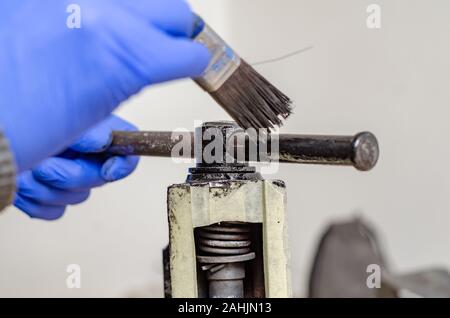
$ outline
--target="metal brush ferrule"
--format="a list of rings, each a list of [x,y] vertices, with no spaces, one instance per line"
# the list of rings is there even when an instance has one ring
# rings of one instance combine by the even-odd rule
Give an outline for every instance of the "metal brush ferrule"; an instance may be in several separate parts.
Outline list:
[[[203,30],[193,39],[197,42],[201,43],[207,47],[212,56],[210,63],[202,75],[193,80],[206,91],[210,93],[218,90],[230,77],[238,68],[241,63],[241,59],[214,30],[205,23]]]

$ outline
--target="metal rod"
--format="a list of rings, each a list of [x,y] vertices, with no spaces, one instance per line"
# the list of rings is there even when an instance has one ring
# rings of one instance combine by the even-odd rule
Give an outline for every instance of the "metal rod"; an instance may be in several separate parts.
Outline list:
[[[122,155],[150,156],[161,157],[171,157],[173,147],[183,140],[190,140],[191,144],[191,153],[183,154],[176,154],[180,157],[193,158],[194,140],[194,135],[190,132],[182,132],[178,133],[172,132],[134,131],[136,132],[120,131],[114,131],[112,144],[108,151],[113,154]]]
[[[369,132],[365,132],[352,136],[319,136],[297,135],[280,135],[279,140],[279,162],[294,163],[335,165],[354,166],[357,170],[366,171],[371,170],[377,163],[379,155],[379,151],[378,142],[375,136]]]
[[[376,137],[371,132],[364,132],[353,136],[328,136],[314,135],[282,134],[278,135],[279,141],[279,161],[285,163],[315,164],[336,165],[352,166],[361,171],[367,171],[372,169],[376,165],[379,155],[379,149]],[[191,132],[134,132],[116,131],[109,152],[113,154],[122,155],[133,155],[146,156],[169,157],[173,156],[172,151],[175,146],[184,140],[188,140],[191,144],[190,153],[178,153],[174,155],[175,157],[194,158],[194,134]],[[268,149],[273,148],[269,142]],[[258,159],[258,161],[268,161],[265,159]],[[248,148],[248,139],[245,147]]]

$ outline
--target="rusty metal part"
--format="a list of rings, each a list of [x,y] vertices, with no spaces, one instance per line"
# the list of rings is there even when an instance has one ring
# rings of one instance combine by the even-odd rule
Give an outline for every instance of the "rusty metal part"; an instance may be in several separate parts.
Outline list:
[[[184,140],[189,140],[191,143],[191,153],[176,154],[180,157],[187,158],[192,158],[193,156],[194,142],[193,133],[189,132],[141,131],[114,131],[113,136],[113,141],[111,146],[108,150],[111,154],[124,155],[153,156],[156,157],[171,157],[173,147]]]
[[[371,170],[377,163],[379,156],[379,149],[376,137],[371,132],[365,132],[352,136],[328,136],[312,135],[282,134],[278,135],[279,143],[278,160],[283,163],[314,164],[352,166],[359,170],[366,171]],[[188,158],[193,158],[195,146],[193,133],[186,132],[182,133],[162,132],[128,132],[116,131],[109,152],[113,154],[168,157],[174,156]],[[183,140],[189,140],[191,144],[190,153],[182,153],[172,154],[172,148]],[[253,161],[247,150],[249,143],[248,138],[244,145],[236,144],[234,154],[238,154],[242,147],[246,148],[245,161]],[[257,161],[269,161],[274,159],[257,157]],[[268,144],[268,151],[276,147],[271,147],[271,140]]]
[[[262,179],[261,175],[257,172],[255,167],[250,167],[246,161],[240,161],[230,153],[231,151],[228,147],[232,148],[235,154],[237,148],[241,147],[235,137],[241,134],[243,142],[245,143],[245,135],[242,135],[243,131],[235,122],[227,121],[221,121],[219,122],[208,122],[196,128],[195,135],[195,151],[196,167],[190,168],[187,182],[192,183],[209,181],[230,180],[258,180]],[[214,143],[212,148],[210,143]]]
[[[227,222],[197,229],[196,246],[197,244],[197,260],[202,265],[201,269],[207,272],[207,276],[209,288],[209,297],[214,298],[242,298],[244,294],[245,262],[255,258],[255,253],[251,251],[251,243],[250,226],[242,223]]]
[[[223,256],[214,256],[216,257],[212,258],[209,256],[197,256],[197,259],[202,263],[208,264],[225,263],[229,263],[242,262],[254,259],[255,257],[255,252],[251,252],[243,255]]]
[[[246,297],[261,298],[265,298],[265,275],[264,264],[263,229],[262,224],[251,224],[252,228],[251,232],[252,236],[252,249],[256,255],[255,259],[248,263],[247,262],[248,268],[249,284],[246,284]]]
[[[171,282],[170,271],[170,249],[168,245],[163,249],[162,253],[163,265],[164,290],[164,297],[167,298],[172,298]]]

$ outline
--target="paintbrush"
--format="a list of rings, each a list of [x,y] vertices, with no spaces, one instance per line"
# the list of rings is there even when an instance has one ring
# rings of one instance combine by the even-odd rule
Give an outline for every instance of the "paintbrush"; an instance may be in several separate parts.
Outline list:
[[[196,83],[209,93],[242,128],[274,128],[281,125],[292,112],[291,100],[262,76],[252,67],[235,53],[227,43],[210,27],[200,17],[196,15],[193,36],[194,40],[205,45],[212,55],[211,61],[204,73],[198,78],[194,79]]]

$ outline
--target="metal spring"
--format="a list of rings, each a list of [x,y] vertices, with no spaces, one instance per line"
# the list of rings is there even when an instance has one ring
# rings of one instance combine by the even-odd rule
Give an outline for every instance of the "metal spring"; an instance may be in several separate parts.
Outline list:
[[[251,252],[251,241],[250,228],[248,225],[241,223],[226,222],[198,229],[197,245],[198,249],[203,255],[196,256],[201,264],[209,264],[202,267],[205,270],[211,269],[213,264],[223,264],[247,261],[252,259],[255,257],[255,253]]]

